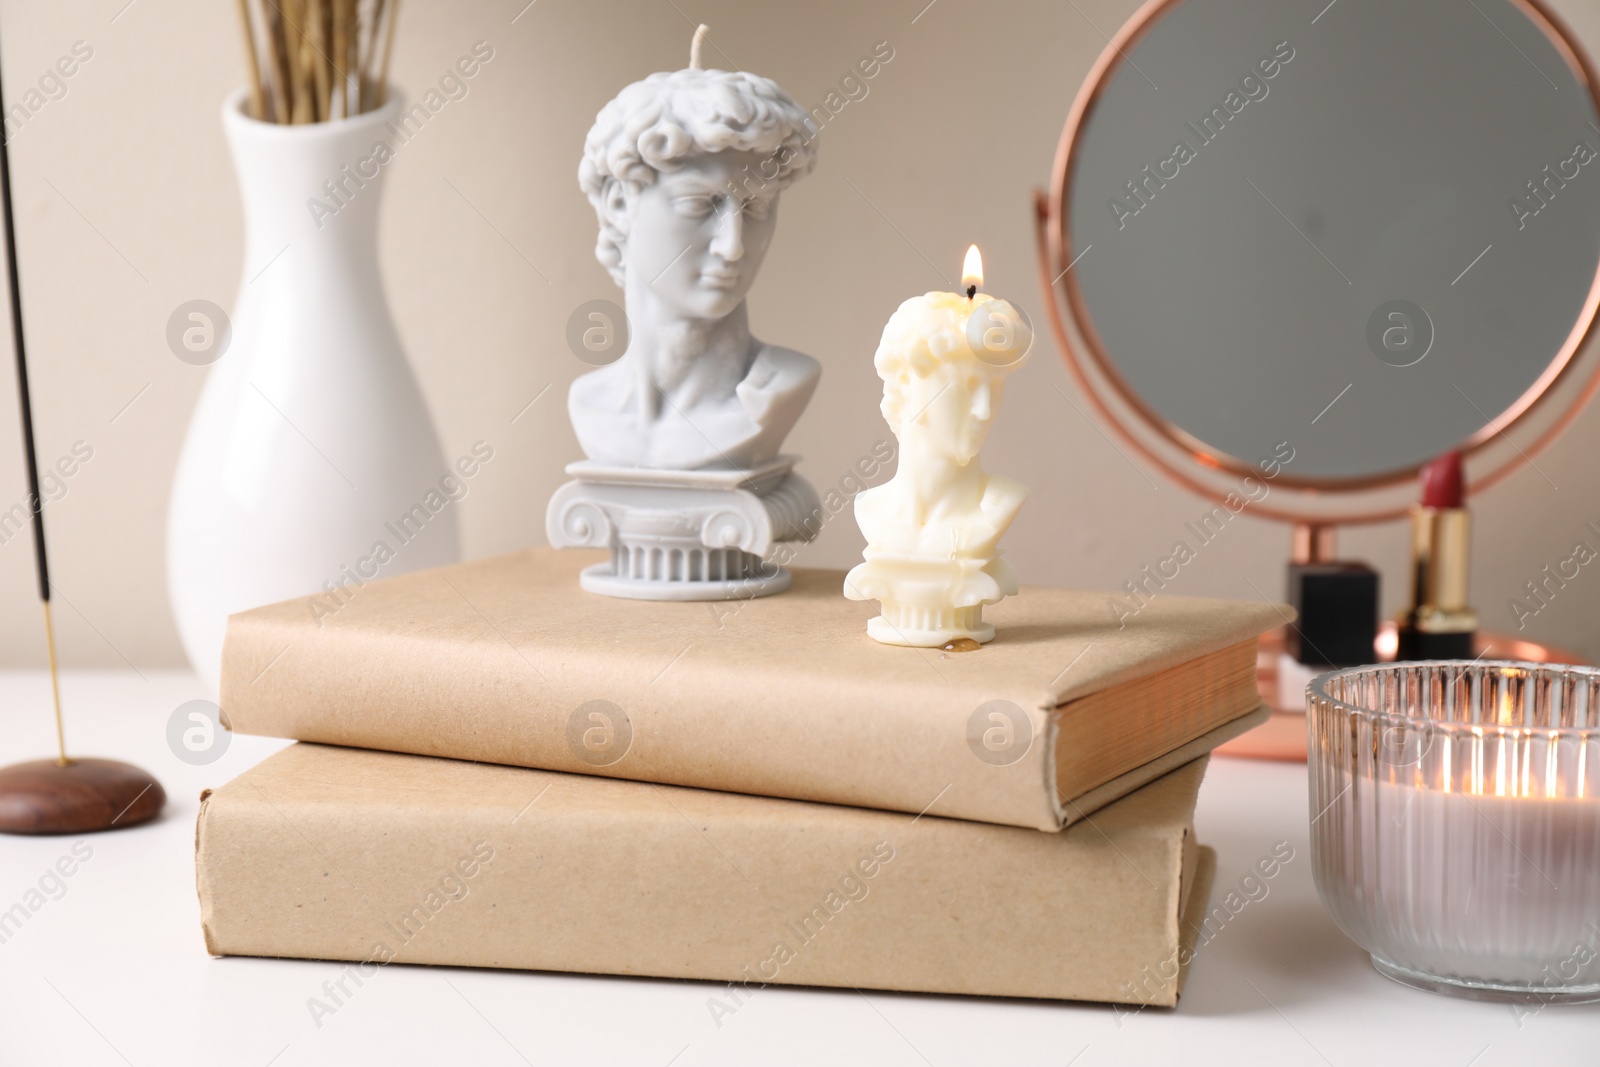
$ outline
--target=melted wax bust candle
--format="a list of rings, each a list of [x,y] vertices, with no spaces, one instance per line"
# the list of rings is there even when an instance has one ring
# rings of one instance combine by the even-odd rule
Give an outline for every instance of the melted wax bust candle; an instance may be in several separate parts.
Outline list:
[[[983,643],[995,637],[994,627],[982,621],[982,608],[1018,591],[1015,573],[999,555],[998,542],[1023,504],[1028,490],[1017,481],[983,472],[977,459],[1002,398],[1005,376],[1024,362],[1033,337],[1027,321],[1009,303],[975,291],[981,283],[981,264],[975,247],[968,251],[964,293],[933,292],[905,301],[888,321],[873,363],[884,384],[882,413],[899,441],[899,464],[893,480],[857,495],[854,514],[867,543],[863,561],[846,576],[844,590],[849,599],[879,601],[881,614],[868,622],[868,635],[884,644],[934,648],[963,638]]]

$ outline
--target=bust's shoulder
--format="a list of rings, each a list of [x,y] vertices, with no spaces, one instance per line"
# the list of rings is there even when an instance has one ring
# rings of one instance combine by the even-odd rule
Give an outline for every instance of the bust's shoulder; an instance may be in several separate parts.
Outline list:
[[[987,475],[987,480],[981,506],[987,512],[1014,513],[1022,504],[1028,495],[1028,488],[1020,482],[1002,475]]]
[[[803,353],[780,346],[761,342],[751,369],[752,375],[759,369],[779,374],[788,379],[814,380],[820,377],[821,365],[815,358]]]
[[[878,486],[866,488],[857,493],[852,502],[854,514],[859,528],[869,542],[884,541],[893,536],[894,529],[905,524],[895,522],[899,502],[896,498],[896,490],[891,483],[887,482]]]
[[[859,511],[863,509],[871,511],[880,510],[889,505],[892,494],[891,482],[885,482],[879,485],[867,487],[859,491],[854,495],[853,502],[855,508]]]
[[[569,392],[569,406],[582,409],[619,410],[625,404],[627,377],[618,371],[617,364],[613,363],[581,375],[572,382]]]

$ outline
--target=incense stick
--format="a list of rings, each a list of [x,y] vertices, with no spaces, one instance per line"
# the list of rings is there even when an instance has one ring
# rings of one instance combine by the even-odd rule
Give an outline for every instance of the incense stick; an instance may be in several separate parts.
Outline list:
[[[388,5],[388,23],[380,70],[376,88],[377,106],[382,106],[386,101],[390,61],[392,54],[398,12],[399,0],[392,0]]]
[[[263,11],[267,42],[268,61],[272,71],[271,89],[274,111],[270,121],[281,123],[287,121],[289,106],[287,91],[287,69],[283,44],[283,16],[276,4],[269,2]]]
[[[370,23],[365,52],[361,60],[360,71],[362,110],[366,110],[370,106],[377,106],[373,77],[373,63],[379,49],[379,32],[385,12],[385,0],[374,0],[373,14]]]
[[[243,30],[250,84],[253,117],[259,120],[265,120],[264,93],[259,63],[257,57],[254,33],[248,0],[237,0]]]
[[[245,43],[252,117],[280,124],[306,124],[351,117],[382,106],[394,41],[397,0],[237,0]]]
[[[58,766],[67,766],[70,762],[66,750],[52,617],[50,611],[51,588],[49,577],[37,458],[25,348],[15,234],[8,138],[0,135],[0,213],[3,217],[12,332],[34,540],[36,568],[40,598],[43,604],[58,746]],[[0,115],[6,114],[2,91],[0,91]]]
[[[307,22],[309,29],[306,42],[314,55],[306,56],[316,94],[315,121],[326,121],[330,116],[331,92],[327,53],[328,43],[326,39],[328,0],[308,0]]]
[[[345,18],[345,3],[341,0],[331,0],[334,6],[332,54],[330,59],[335,79],[335,91],[342,102],[342,117],[348,118],[350,114],[347,69],[347,26]]]

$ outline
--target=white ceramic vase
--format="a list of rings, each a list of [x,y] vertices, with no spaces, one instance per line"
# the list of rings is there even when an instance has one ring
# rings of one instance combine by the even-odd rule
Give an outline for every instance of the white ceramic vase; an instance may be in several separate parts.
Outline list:
[[[386,125],[401,112],[397,93],[381,109],[349,119],[296,127],[262,123],[244,115],[242,90],[223,107],[223,122],[240,181],[246,226],[245,267],[233,311],[231,344],[211,369],[181,451],[169,510],[167,548],[169,594],[184,648],[193,667],[215,695],[227,615],[252,607],[301,596],[320,619],[360,595],[359,581],[456,561],[460,537],[453,508],[432,513],[416,507],[449,471],[415,377],[403,352],[381,284],[376,252],[378,204],[384,166],[373,158],[377,143],[395,143]],[[379,567],[372,557],[381,543],[388,559]]]

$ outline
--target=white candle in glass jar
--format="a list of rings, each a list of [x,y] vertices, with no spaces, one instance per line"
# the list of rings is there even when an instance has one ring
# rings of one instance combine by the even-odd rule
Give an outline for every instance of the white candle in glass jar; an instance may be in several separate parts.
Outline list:
[[[1537,775],[1509,758],[1514,746],[1477,743],[1463,745],[1445,737],[1436,743],[1466,750],[1442,754],[1430,783],[1418,773],[1374,782],[1376,804],[1366,809],[1363,830],[1377,848],[1369,886],[1385,917],[1422,942],[1412,955],[1430,974],[1483,974],[1486,959],[1496,960],[1493,978],[1503,983],[1593,983],[1600,974],[1600,869],[1591,860],[1600,853],[1600,798],[1582,795],[1581,778],[1576,796],[1555,796],[1556,778]],[[1575,927],[1588,930],[1588,941],[1572,936]],[[1525,761],[1531,749],[1519,747]]]

